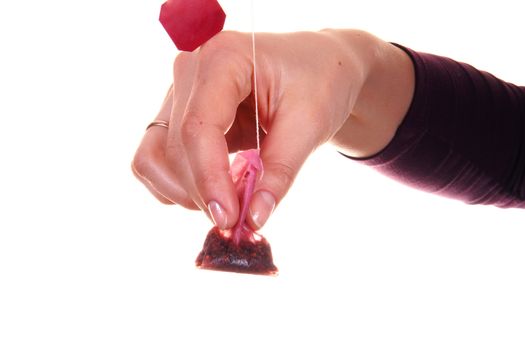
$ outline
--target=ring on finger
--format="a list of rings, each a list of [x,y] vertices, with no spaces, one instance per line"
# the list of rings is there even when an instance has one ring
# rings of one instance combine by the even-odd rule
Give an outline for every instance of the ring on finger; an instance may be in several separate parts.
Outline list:
[[[156,120],[152,122],[146,127],[146,131],[152,127],[157,126],[163,127],[167,129],[169,128],[169,122],[161,120]]]

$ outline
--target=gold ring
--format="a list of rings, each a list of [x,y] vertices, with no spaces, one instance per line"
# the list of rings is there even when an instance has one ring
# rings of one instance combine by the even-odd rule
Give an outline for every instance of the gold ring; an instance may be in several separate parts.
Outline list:
[[[154,126],[160,126],[168,129],[169,127],[169,123],[166,121],[161,120],[157,120],[152,122],[147,126],[146,131],[150,128]]]

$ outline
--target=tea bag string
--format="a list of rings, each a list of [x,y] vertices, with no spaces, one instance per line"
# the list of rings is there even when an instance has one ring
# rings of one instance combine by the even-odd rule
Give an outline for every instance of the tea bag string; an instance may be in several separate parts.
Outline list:
[[[257,150],[260,151],[260,144],[259,123],[258,100],[257,78],[256,55],[255,32],[255,21],[254,0],[251,0],[251,9],[252,43],[252,51],[253,73],[254,94],[255,104],[255,120],[256,134]]]

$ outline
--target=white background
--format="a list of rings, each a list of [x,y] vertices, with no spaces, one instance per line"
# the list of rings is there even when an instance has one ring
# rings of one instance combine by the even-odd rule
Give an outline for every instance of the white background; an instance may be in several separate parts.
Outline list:
[[[158,204],[131,174],[130,162],[146,125],[152,120],[170,82],[170,68],[176,51],[157,20],[160,1],[102,0],[84,1],[1,1],[0,19],[0,349],[284,349],[521,349],[525,348],[525,218],[522,211],[470,206],[411,190],[337,154],[332,148],[322,148],[308,161],[291,191],[262,232],[270,240],[280,275],[274,278],[197,271],[192,264],[211,225],[203,214]],[[518,1],[479,1],[473,6],[460,1],[310,1],[256,0],[256,29],[263,31],[317,30],[326,27],[356,27],[418,50],[445,55],[467,62],[517,84],[525,85],[523,20]],[[251,30],[248,0],[221,0],[227,15],[226,29]]]

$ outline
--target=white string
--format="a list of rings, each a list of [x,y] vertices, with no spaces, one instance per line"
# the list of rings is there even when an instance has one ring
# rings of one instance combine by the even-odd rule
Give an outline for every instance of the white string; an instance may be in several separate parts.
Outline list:
[[[258,103],[257,82],[256,60],[255,33],[255,27],[254,0],[251,0],[251,14],[252,36],[252,53],[253,63],[254,89],[255,105],[256,137],[257,145],[257,149],[260,150],[260,146],[259,123]]]

